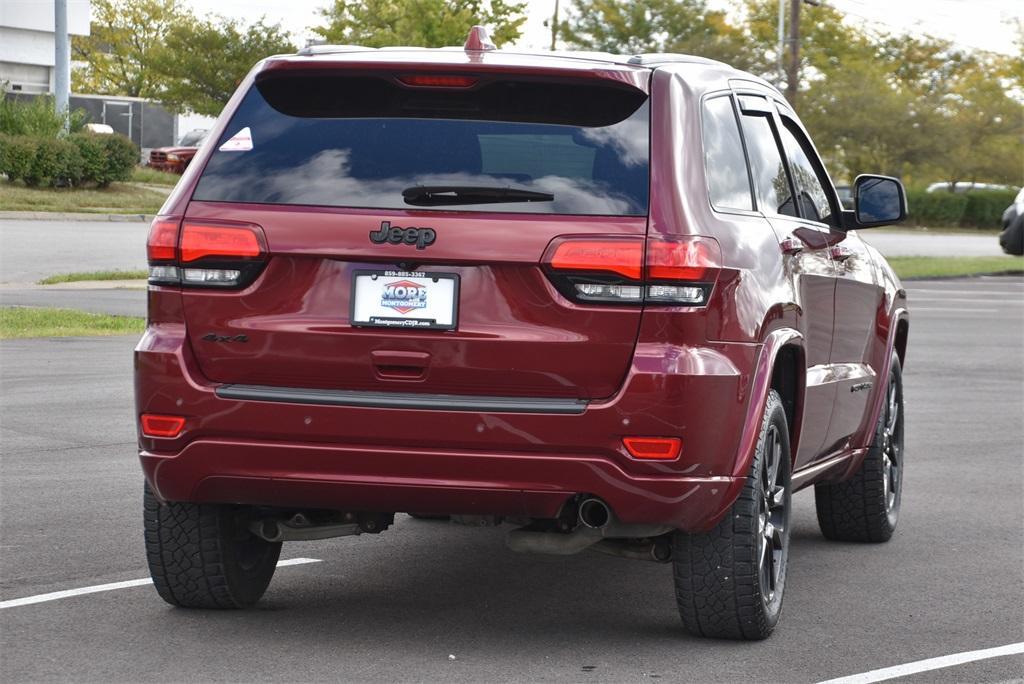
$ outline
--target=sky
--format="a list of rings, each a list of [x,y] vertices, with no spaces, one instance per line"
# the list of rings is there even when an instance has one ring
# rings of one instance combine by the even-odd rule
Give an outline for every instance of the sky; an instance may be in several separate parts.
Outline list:
[[[1014,30],[1007,22],[1016,18],[1024,18],[1024,4],[1018,0],[825,0],[827,4],[839,10],[852,22],[865,23],[882,31],[924,33],[951,40],[962,46],[1014,54]],[[329,4],[330,0],[186,0],[198,13],[213,12],[245,20],[254,20],[263,15],[292,32],[301,46],[309,35],[307,28],[320,22],[318,10]],[[527,0],[529,8],[525,32],[516,46],[534,49],[545,49],[550,43],[550,33],[543,23],[553,12],[554,0]],[[729,10],[729,0],[708,0],[711,7]],[[564,8],[572,0],[560,0]]]

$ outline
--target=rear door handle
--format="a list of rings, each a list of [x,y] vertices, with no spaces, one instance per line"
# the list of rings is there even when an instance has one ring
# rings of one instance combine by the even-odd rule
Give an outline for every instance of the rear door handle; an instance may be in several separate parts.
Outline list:
[[[371,352],[371,358],[374,364],[378,377],[385,379],[416,380],[423,379],[430,362],[430,354],[421,352],[378,350]]]

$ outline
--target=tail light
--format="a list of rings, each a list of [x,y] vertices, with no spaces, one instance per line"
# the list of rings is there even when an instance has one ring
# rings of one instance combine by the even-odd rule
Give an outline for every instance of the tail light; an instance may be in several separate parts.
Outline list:
[[[180,221],[159,217],[152,223],[147,248],[149,263],[149,280],[150,284],[230,288],[244,287],[252,282],[263,268],[267,255],[266,242],[261,228],[253,224],[218,222]]]
[[[575,301],[592,302],[701,306],[706,304],[721,267],[721,252],[716,240],[702,236],[686,236],[670,240],[645,240],[638,238],[566,238],[553,242],[542,261],[552,281],[562,294]]]
[[[476,77],[458,75],[436,74],[415,74],[399,76],[398,80],[405,85],[416,87],[449,88],[469,88],[476,84],[478,80]]]

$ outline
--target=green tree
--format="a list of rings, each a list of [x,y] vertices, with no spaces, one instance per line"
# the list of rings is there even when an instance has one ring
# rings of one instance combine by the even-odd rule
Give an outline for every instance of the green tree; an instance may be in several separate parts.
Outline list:
[[[813,138],[831,174],[839,179],[851,180],[860,173],[872,172],[903,176],[908,172],[908,165],[925,161],[935,148],[933,119],[918,114],[914,96],[895,87],[890,72],[871,59],[846,59],[842,68],[831,71],[826,77],[813,81],[799,98],[800,116]]]
[[[697,55],[724,61],[740,68],[750,67],[751,61],[743,32],[728,23],[724,13],[709,9],[705,0],[573,0],[567,11],[567,18],[560,24],[559,33],[569,45],[576,48],[622,54],[673,52]]]
[[[827,79],[830,74],[843,69],[846,62],[863,60],[875,54],[874,45],[870,36],[859,28],[845,23],[841,12],[823,4],[817,6],[804,4],[801,9],[800,36],[800,89],[806,88],[810,82]],[[771,81],[781,90],[785,89],[784,76],[780,77],[777,67],[778,59],[777,31],[778,27],[778,0],[746,0],[743,6],[745,19],[744,26],[748,47],[751,53],[749,70]],[[784,64],[789,58],[788,49],[784,57]],[[787,11],[787,32],[788,36],[788,15]]]
[[[513,0],[336,0],[320,13],[327,23],[313,29],[329,43],[352,44],[370,47],[399,46],[441,47],[463,44],[470,28],[477,23],[487,26],[495,43],[500,45],[515,41],[520,36],[525,18],[526,2]]]
[[[72,36],[72,60],[84,63],[83,67],[74,69],[72,73],[72,87],[75,92],[120,95],[140,97],[158,97],[163,87],[152,68],[155,53],[171,28],[189,19],[189,14],[178,0],[91,0],[92,18],[89,36]]]
[[[1024,103],[1011,97],[1000,74],[1003,68],[1003,61],[999,58],[992,60],[979,60],[973,68],[964,70],[950,88],[942,113],[947,124],[948,136],[936,140],[936,147],[941,153],[933,164],[942,172],[939,180],[997,182],[1024,185]]]
[[[276,26],[268,25],[261,19],[247,26],[219,16],[212,16],[201,20],[191,19],[177,23],[169,29],[153,58],[153,70],[158,75],[161,86],[159,97],[164,104],[174,109],[191,111],[212,116],[218,115],[240,82],[255,63],[270,55],[295,52],[296,48],[285,31]]]

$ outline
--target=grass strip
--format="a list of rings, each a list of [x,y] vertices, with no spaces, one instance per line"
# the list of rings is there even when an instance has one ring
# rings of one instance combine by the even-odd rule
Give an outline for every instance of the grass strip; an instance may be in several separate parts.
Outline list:
[[[997,273],[1024,273],[1024,258],[1009,256],[975,257],[928,257],[910,256],[908,257],[888,257],[887,260],[901,279],[964,276]]]
[[[162,171],[146,166],[136,166],[132,173],[131,180],[132,182],[149,184],[164,185],[172,187],[177,184],[181,177],[179,174]]]
[[[157,214],[172,186],[161,186],[159,190],[149,186],[113,182],[108,188],[30,188],[19,182],[0,180],[0,210],[13,211],[124,214]]]
[[[0,307],[0,339],[52,337],[103,336],[135,334],[141,333],[146,326],[143,318],[90,313],[71,309],[52,308],[16,307]]]
[[[148,272],[144,270],[100,270],[102,271],[78,272],[51,275],[41,280],[36,284],[45,285],[85,281],[131,280],[144,280],[148,278]]]

